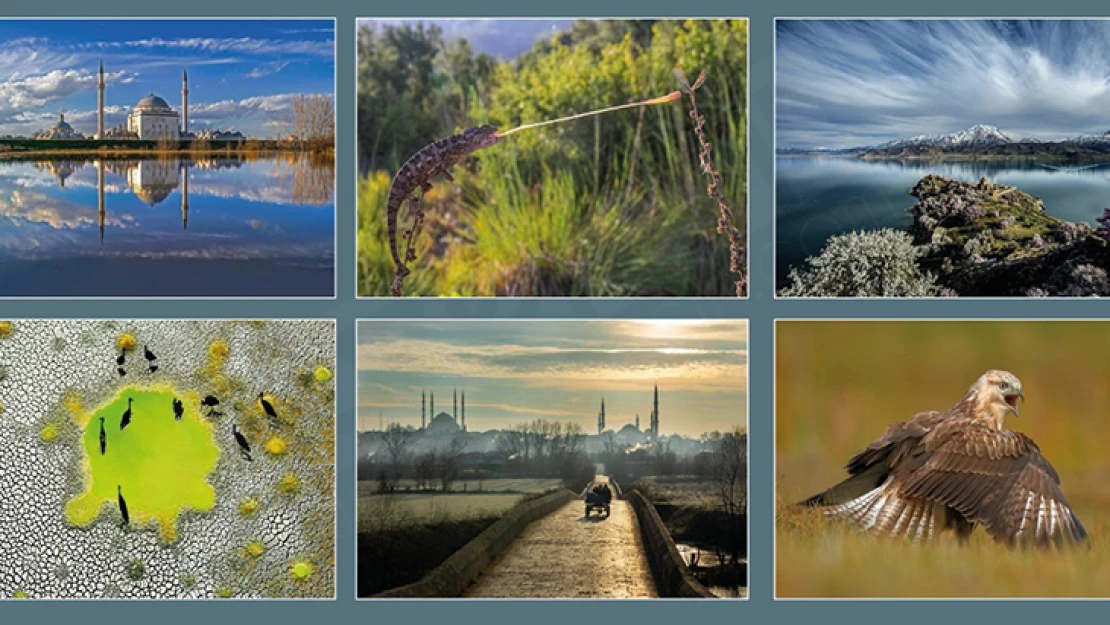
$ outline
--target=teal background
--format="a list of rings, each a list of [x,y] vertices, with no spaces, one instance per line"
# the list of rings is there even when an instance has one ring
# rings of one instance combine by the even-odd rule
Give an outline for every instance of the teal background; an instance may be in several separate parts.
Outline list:
[[[835,3],[801,0],[756,3],[707,0],[678,3],[649,0],[610,2],[565,0],[556,4],[498,0],[381,2],[260,0],[202,0],[161,4],[131,0],[24,2],[5,0],[0,9],[5,16],[263,17],[268,16],[337,17],[337,138],[338,299],[332,300],[56,301],[0,300],[0,317],[313,317],[338,319],[338,599],[334,601],[287,602],[256,601],[164,602],[0,602],[0,623],[55,622],[73,618],[95,623],[113,622],[306,624],[343,623],[526,623],[533,625],[568,622],[631,623],[851,622],[895,619],[901,624],[935,623],[940,618],[1001,620],[1022,624],[1064,618],[1102,621],[1106,610],[1100,605],[1005,602],[773,602],[773,319],[791,317],[1107,317],[1110,304],[1099,301],[774,301],[772,296],[773,84],[773,17],[778,16],[1036,16],[1092,16],[1109,11],[1103,3],[1058,0],[1046,6],[1023,2],[935,0],[929,4],[895,6],[889,2],[845,0]],[[574,17],[605,16],[750,17],[750,164],[751,300],[540,300],[400,301],[356,300],[354,296],[355,55],[355,17],[442,17],[446,16],[488,17],[505,16]],[[750,318],[750,476],[750,601],[617,601],[613,602],[429,601],[355,601],[354,596],[354,355],[356,318],[418,318],[422,317],[611,318]]]

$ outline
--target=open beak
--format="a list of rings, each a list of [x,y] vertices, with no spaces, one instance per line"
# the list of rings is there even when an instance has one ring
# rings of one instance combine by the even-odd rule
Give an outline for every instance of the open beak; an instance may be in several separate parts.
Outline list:
[[[1020,416],[1018,404],[1019,400],[1024,401],[1024,395],[1023,391],[1020,391],[1016,394],[1005,395],[1005,400],[1016,416]]]

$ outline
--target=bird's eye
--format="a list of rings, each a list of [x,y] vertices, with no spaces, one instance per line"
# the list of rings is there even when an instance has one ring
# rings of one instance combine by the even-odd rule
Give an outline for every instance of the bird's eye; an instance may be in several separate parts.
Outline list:
[[[1005,391],[1009,390],[1009,383],[1007,382],[1002,382],[1000,386],[1001,390]]]

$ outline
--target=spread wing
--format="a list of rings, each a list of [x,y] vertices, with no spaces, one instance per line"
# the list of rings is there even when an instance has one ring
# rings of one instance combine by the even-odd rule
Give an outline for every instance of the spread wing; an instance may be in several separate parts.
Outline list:
[[[919,497],[951,507],[973,522],[980,523],[997,540],[1011,544],[1028,544],[1044,546],[1086,542],[1088,535],[1062,493],[1058,475],[1033,441],[1023,434],[1011,431],[995,430],[978,423],[967,423],[923,440],[924,450],[893,481],[899,482],[899,491],[906,497]]]

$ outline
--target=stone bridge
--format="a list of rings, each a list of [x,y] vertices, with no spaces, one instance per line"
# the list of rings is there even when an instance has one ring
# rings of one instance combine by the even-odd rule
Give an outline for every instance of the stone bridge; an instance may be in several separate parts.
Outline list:
[[[627,501],[613,498],[609,518],[592,514],[586,519],[583,500],[576,499],[529,525],[465,593],[466,597],[531,598],[638,598],[658,596],[635,512]],[[596,482],[607,483],[609,477],[599,475]]]

